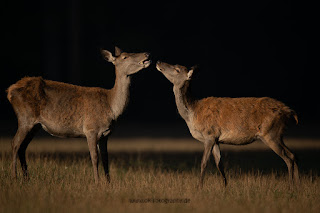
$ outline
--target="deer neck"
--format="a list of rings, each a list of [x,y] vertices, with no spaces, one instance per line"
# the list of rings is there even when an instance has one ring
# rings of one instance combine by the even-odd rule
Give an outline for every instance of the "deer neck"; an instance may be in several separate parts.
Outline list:
[[[115,121],[123,112],[128,103],[129,99],[129,89],[130,83],[131,81],[130,76],[119,74],[118,73],[116,69],[116,75],[114,87],[110,90],[110,106],[114,116]]]
[[[192,98],[190,97],[188,89],[189,89],[189,82],[186,82],[182,87],[180,86],[174,86],[173,89],[175,97],[175,99],[178,110],[179,113],[184,120],[188,122],[193,111],[192,109],[193,103]]]

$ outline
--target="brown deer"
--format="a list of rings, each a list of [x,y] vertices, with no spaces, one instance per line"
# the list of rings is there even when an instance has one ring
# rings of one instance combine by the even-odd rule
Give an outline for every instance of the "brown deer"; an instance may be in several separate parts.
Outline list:
[[[184,66],[178,65],[172,65],[158,61],[156,67],[173,85],[173,90],[178,111],[181,116],[186,122],[190,132],[194,138],[200,141],[204,144],[204,151],[201,165],[200,186],[203,186],[204,173],[211,151],[216,165],[223,179],[225,186],[228,184],[225,176],[221,159],[219,144],[225,144],[240,145],[249,144],[258,139],[262,141],[284,160],[288,168],[289,180],[292,184],[292,177],[299,183],[299,178],[298,167],[294,155],[283,142],[283,134],[286,122],[292,115],[297,123],[298,121],[296,113],[280,101],[268,97],[256,98],[226,98],[210,97],[199,100],[194,100],[189,94],[189,84],[194,71],[194,67],[189,70]]]
[[[16,114],[18,122],[18,129],[12,143],[13,160],[12,167],[12,174],[15,179],[17,174],[16,162],[18,153],[24,177],[28,180],[27,162],[26,164],[25,153],[28,145],[40,127],[52,135],[60,137],[85,137],[87,140],[93,166],[94,176],[95,182],[98,183],[98,157],[97,142],[98,142],[107,181],[110,182],[108,163],[108,159],[107,144],[108,136],[112,130],[112,125],[123,112],[128,102],[131,75],[150,65],[149,53],[130,53],[122,52],[119,48],[115,47],[115,57],[108,50],[100,50],[106,60],[114,64],[116,76],[114,87],[110,90],[94,87],[83,87],[49,80],[45,80],[40,77],[25,77],[9,87],[7,91],[7,96]]]

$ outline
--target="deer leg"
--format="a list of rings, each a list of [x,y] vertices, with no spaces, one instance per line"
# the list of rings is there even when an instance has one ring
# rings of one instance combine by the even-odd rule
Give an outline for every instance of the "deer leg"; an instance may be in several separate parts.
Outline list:
[[[12,144],[12,175],[16,180],[17,174],[17,158],[18,150],[19,150],[21,145],[27,136],[27,135],[29,131],[28,129],[22,127],[18,127],[18,129],[13,139]]]
[[[25,179],[28,179],[27,164],[26,165],[25,152],[27,147],[34,135],[32,128],[23,127],[19,126],[17,131],[13,139],[12,144],[13,161],[12,162],[12,174],[13,178],[17,178],[17,165],[16,167],[17,161],[17,154],[19,157],[19,161],[20,159],[21,166],[23,173]]]
[[[31,141],[40,128],[40,127],[41,126],[38,125],[34,126],[23,141],[18,151],[18,154],[21,166],[23,173],[24,178],[25,180],[29,180],[28,169],[27,171],[26,154],[26,150]]]
[[[268,146],[279,156],[284,160],[288,168],[289,180],[290,183],[292,183],[293,173],[293,166],[294,164],[292,160],[288,157],[286,151],[281,145],[281,138],[275,138],[277,139],[268,136],[264,136],[262,139],[263,142]]]
[[[221,160],[221,156],[220,151],[219,144],[215,143],[217,144],[214,144],[212,151],[213,157],[214,157],[216,166],[220,173],[223,179],[223,181],[226,188],[227,185],[227,180],[225,176],[223,164]]]
[[[108,140],[108,136],[104,137],[102,137],[99,141],[99,148],[102,161],[102,162],[104,169],[106,178],[108,183],[110,183],[109,168],[108,155],[107,144]]]
[[[92,163],[93,167],[94,177],[96,185],[99,181],[98,168],[98,158],[97,141],[97,136],[95,134],[87,136],[87,140],[90,153]]]
[[[299,173],[298,165],[297,165],[295,156],[284,143],[282,139],[281,138],[281,142],[280,144],[285,151],[287,156],[292,160],[293,164],[293,173],[295,182],[298,183],[300,182]]]
[[[205,142],[204,145],[204,151],[201,163],[201,167],[200,182],[200,188],[204,187],[203,186],[203,183],[204,179],[205,171],[207,164],[208,161],[210,156],[210,153],[212,149],[213,144],[209,142]]]

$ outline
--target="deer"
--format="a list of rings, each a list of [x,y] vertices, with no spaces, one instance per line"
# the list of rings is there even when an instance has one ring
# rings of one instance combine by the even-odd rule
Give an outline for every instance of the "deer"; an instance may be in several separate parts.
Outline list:
[[[158,61],[156,67],[173,85],[173,89],[176,105],[179,113],[186,123],[192,136],[197,140],[204,144],[204,150],[201,162],[201,168],[199,186],[202,189],[204,179],[206,166],[212,152],[212,154],[217,168],[222,178],[225,187],[227,186],[227,182],[221,157],[220,148],[220,144],[239,145],[244,145],[252,143],[257,140],[260,140],[274,151],[277,155],[281,157],[287,165],[290,183],[299,182],[299,174],[295,156],[283,142],[283,133],[289,119],[293,117],[298,124],[298,118],[296,113],[282,102],[268,97],[262,97],[258,98],[252,97],[231,98],[227,97],[209,97],[199,100],[195,100],[190,94],[189,86],[196,67],[188,68],[181,65],[172,65],[164,62]]]
[[[86,138],[88,145],[93,168],[94,178],[95,183],[99,183],[98,166],[98,145],[105,173],[106,180],[110,183],[107,143],[108,137],[112,131],[116,120],[122,114],[128,103],[129,95],[129,88],[131,80],[131,76],[141,70],[148,67],[151,63],[149,59],[149,53],[131,53],[123,52],[120,48],[116,47],[114,57],[110,51],[101,49],[101,53],[105,60],[112,63],[115,67],[115,82],[113,88],[109,89],[105,89],[97,87],[84,87],[50,80],[46,80],[41,77],[25,77],[18,81],[7,89],[7,97],[13,108],[18,121],[18,129],[12,141],[12,175],[16,180],[17,174],[17,154],[19,158],[24,179],[29,179],[25,154],[28,146],[38,130],[42,127],[45,131],[54,136],[61,137],[73,138],[77,137]]]

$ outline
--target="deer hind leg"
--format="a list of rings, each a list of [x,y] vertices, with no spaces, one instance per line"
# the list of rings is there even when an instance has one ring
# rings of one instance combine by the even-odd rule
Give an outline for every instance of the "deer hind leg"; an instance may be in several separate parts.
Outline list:
[[[294,180],[297,184],[298,183],[300,182],[299,173],[298,165],[297,164],[295,155],[294,155],[284,143],[282,138],[281,137],[281,142],[280,144],[285,151],[287,156],[292,160],[293,164],[293,172]]]
[[[268,146],[279,156],[284,160],[288,168],[289,180],[290,183],[292,183],[293,177],[294,161],[289,157],[287,152],[282,145],[283,144],[281,138],[282,137],[272,137],[268,135],[261,138],[264,143]]]
[[[104,169],[106,178],[108,183],[110,183],[109,168],[108,155],[107,144],[108,140],[108,136],[104,137],[102,137],[99,141],[99,148],[102,161],[102,162]]]
[[[203,183],[204,179],[205,171],[210,155],[213,145],[213,144],[209,142],[205,142],[204,145],[204,151],[201,163],[201,167],[200,182],[200,188],[204,187],[203,186]]]
[[[97,140],[97,136],[94,134],[89,134],[91,135],[87,135],[87,140],[90,153],[92,163],[93,167],[94,177],[96,185],[99,181],[98,168],[98,157]]]
[[[221,159],[221,155],[220,151],[219,144],[215,143],[217,144],[214,144],[212,151],[213,157],[214,157],[216,166],[220,173],[222,177],[224,185],[225,185],[226,188],[227,184],[227,180],[225,176],[223,163],[222,163]]]
[[[15,179],[17,176],[17,165],[16,167],[17,161],[17,156],[18,154],[25,181],[29,179],[28,173],[26,159],[25,153],[28,146],[31,141],[39,128],[38,124],[35,126],[28,127],[24,126],[19,126],[15,136],[12,142],[12,151],[13,155],[12,170],[12,175]]]

